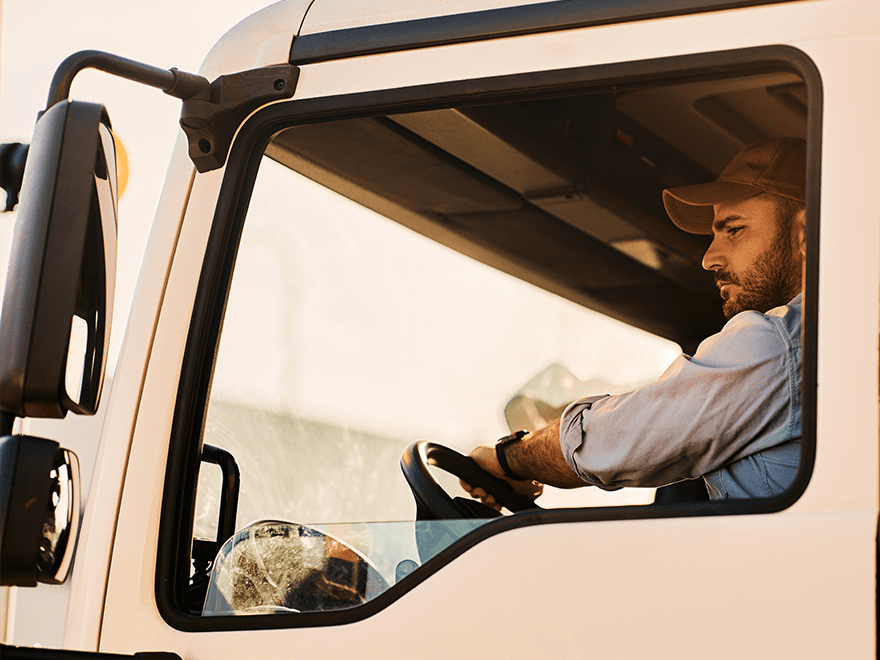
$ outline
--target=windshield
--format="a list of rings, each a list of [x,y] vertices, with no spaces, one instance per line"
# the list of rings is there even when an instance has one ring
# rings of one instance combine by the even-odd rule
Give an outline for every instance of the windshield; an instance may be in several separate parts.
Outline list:
[[[611,319],[461,255],[343,197],[266,158],[256,184],[236,264],[215,371],[204,437],[205,443],[227,449],[237,460],[243,473],[237,526],[262,519],[317,523],[413,520],[415,505],[397,464],[404,448],[416,439],[428,439],[466,452],[476,444],[490,442],[510,432],[509,422],[527,424],[517,398],[555,408],[584,395],[628,390],[656,378],[681,350],[674,344]],[[548,492],[540,502],[545,507],[652,502],[652,489],[608,493],[594,489]],[[219,483],[206,477],[200,485],[195,536],[209,536],[216,517]],[[458,481],[440,476],[441,482],[454,491]]]

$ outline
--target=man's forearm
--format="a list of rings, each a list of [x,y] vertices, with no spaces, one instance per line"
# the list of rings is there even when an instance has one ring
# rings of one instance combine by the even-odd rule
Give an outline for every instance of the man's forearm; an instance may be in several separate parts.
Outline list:
[[[505,457],[511,469],[519,475],[559,488],[572,488],[586,486],[584,482],[569,466],[563,456],[559,438],[561,419],[552,424],[526,436],[521,440],[505,447]]]

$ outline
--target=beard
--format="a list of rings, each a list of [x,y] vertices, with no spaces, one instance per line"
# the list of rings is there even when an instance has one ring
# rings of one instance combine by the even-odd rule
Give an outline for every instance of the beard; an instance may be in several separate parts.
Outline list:
[[[716,283],[730,283],[739,286],[738,291],[722,290],[723,312],[728,319],[743,311],[752,310],[764,313],[772,309],[786,304],[801,291],[801,261],[796,250],[792,250],[791,241],[786,232],[780,231],[770,248],[763,253],[750,268],[740,274],[729,271],[717,271],[715,277]]]

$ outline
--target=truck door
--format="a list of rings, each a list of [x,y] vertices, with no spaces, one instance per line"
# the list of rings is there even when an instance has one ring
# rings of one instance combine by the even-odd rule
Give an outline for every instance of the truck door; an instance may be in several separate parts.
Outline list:
[[[441,38],[407,45],[407,38],[446,23],[416,21],[330,33],[303,31],[290,56],[301,72],[294,97],[259,110],[240,128],[224,168],[194,175],[139,401],[103,611],[100,648],[115,652],[158,647],[192,658],[323,654],[542,657],[580,652],[677,657],[693,646],[715,655],[873,655],[875,605],[877,322],[871,311],[847,311],[838,274],[856,254],[872,287],[878,286],[877,197],[850,184],[848,156],[839,148],[876,115],[833,94],[836,90],[868,87],[838,53],[855,45],[880,55],[877,34],[848,38],[822,31],[831,3],[785,4],[505,36],[526,9],[472,15],[492,39]],[[807,268],[803,328],[803,440],[799,475],[791,489],[776,498],[722,502],[658,496],[652,489],[547,493],[540,509],[499,517],[482,510],[452,518],[420,512],[400,473],[399,457],[418,439],[463,450],[550,418],[575,397],[638,388],[723,325],[715,286],[700,264],[707,243],[677,230],[666,218],[659,196],[665,187],[713,179],[742,145],[767,136],[801,137],[808,143]],[[238,499],[203,458],[206,444],[232,456],[241,474]],[[235,509],[235,535],[219,532],[220,507]],[[387,52],[367,54],[350,44],[386,43]],[[875,132],[859,136],[875,154],[880,141]],[[878,163],[863,158],[858,166],[877,177]],[[834,406],[844,392],[851,415]],[[851,1],[852,17],[869,10]],[[448,492],[457,482],[437,476]]]

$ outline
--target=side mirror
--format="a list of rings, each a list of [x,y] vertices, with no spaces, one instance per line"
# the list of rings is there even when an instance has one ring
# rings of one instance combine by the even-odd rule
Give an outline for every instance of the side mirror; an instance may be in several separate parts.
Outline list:
[[[0,438],[0,472],[3,476],[0,486],[0,585],[33,587],[39,582],[61,584],[67,577],[79,530],[80,488],[78,461],[75,454],[58,446],[57,442],[29,436],[19,435]]]
[[[50,108],[38,119],[26,163],[0,325],[0,410],[19,417],[62,418],[70,411],[80,414],[94,414],[98,406],[106,363],[115,281],[117,233],[117,189],[115,149],[108,116],[103,105],[63,100]]]

